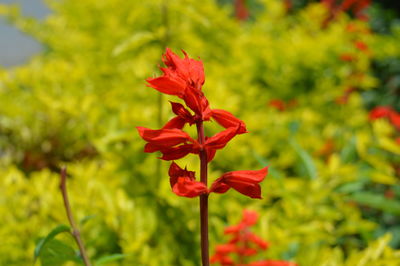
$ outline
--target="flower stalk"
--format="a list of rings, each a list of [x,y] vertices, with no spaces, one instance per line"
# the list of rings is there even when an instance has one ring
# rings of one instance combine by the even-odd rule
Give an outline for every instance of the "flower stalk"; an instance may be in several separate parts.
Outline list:
[[[201,194],[200,197],[200,214],[201,236],[201,248],[202,266],[209,266],[209,251],[208,228],[208,194]],[[200,180],[207,188],[208,171],[207,152],[203,149],[199,151],[200,165]],[[198,137],[198,141],[200,145],[205,145],[205,138],[203,122],[201,121],[196,124],[197,128]]]

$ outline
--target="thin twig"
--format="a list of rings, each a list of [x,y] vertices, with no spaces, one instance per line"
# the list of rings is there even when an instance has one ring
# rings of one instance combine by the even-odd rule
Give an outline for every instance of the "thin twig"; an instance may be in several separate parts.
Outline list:
[[[60,177],[61,177],[60,186],[59,186],[61,191],[64,203],[64,205],[69,222],[72,228],[72,232],[71,232],[79,248],[80,252],[81,255],[85,265],[87,266],[91,266],[91,263],[88,257],[82,240],[80,236],[80,233],[77,227],[74,219],[72,213],[69,201],[66,184],[67,175],[67,171],[65,167],[64,166],[61,170]]]

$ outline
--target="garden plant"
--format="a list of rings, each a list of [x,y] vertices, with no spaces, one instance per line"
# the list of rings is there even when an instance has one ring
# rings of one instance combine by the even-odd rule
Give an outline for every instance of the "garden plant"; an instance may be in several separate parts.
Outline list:
[[[43,50],[18,65],[0,69],[0,265],[89,265],[187,266],[210,265],[274,265],[321,266],[398,266],[400,259],[400,30],[397,10],[385,8],[392,1],[338,0],[253,0],[239,1],[217,0],[135,1],[113,0],[45,0],[51,13],[42,19],[33,18],[17,5],[0,4],[0,15],[3,20],[37,40]],[[65,206],[66,194],[68,198],[69,211]]]

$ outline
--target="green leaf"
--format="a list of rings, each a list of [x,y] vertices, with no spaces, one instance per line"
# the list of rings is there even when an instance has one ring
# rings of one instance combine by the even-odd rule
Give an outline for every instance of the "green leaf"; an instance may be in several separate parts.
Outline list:
[[[69,226],[63,225],[59,225],[50,232],[46,237],[41,239],[37,244],[34,251],[34,260],[36,260],[39,256],[45,245],[45,244],[51,240],[57,235],[64,232],[70,232],[71,230]]]
[[[105,264],[113,261],[120,260],[128,256],[127,254],[111,254],[113,255],[104,256],[95,261],[95,264],[96,266]]]
[[[39,257],[43,266],[61,266],[67,261],[76,261],[76,262],[80,261],[79,256],[78,258],[73,248],[59,240],[55,239],[52,239],[47,242],[42,251]]]
[[[302,162],[307,174],[309,178],[314,179],[317,177],[317,171],[316,167],[312,158],[307,151],[302,148],[294,139],[290,139],[289,142],[297,154],[300,158],[301,162]]]
[[[96,215],[88,215],[86,216],[79,222],[82,227],[87,222],[92,219],[96,217]]]
[[[363,204],[369,206],[369,207],[381,210],[385,212],[391,213],[396,215],[400,215],[400,202],[395,200],[386,198],[382,195],[380,194],[376,194],[369,192],[359,192],[349,196],[349,199],[361,204]]]

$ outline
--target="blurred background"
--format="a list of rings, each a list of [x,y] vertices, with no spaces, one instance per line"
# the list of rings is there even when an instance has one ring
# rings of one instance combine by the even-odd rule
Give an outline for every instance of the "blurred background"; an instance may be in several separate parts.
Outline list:
[[[255,210],[261,216],[253,231],[270,243],[270,248],[250,260],[276,259],[296,262],[299,266],[338,265],[400,265],[400,7],[399,1],[339,0],[308,1],[304,0],[178,0],[174,1],[74,0],[0,0],[0,265],[31,265],[34,261],[34,252],[38,242],[61,224],[68,224],[58,186],[60,166],[67,166],[69,170],[68,187],[75,216],[79,223],[90,257],[100,265],[200,265],[198,200],[178,197],[171,192],[168,175],[169,163],[156,159],[160,155],[143,153],[144,143],[135,130],[136,125],[157,129],[173,116],[167,101],[176,99],[164,95],[161,99],[158,92],[147,87],[144,79],[160,75],[161,56],[167,46],[180,55],[183,48],[191,57],[203,60],[206,76],[204,91],[212,108],[226,109],[245,122],[250,133],[238,136],[219,152],[210,166],[210,182],[228,171],[260,168],[269,165],[270,173],[262,184],[263,199],[255,200],[244,197],[235,191],[210,196],[210,251],[212,255],[217,244],[225,243],[224,227],[240,222],[243,209]],[[68,234],[59,234],[43,247],[36,261],[36,265],[78,265],[77,246]],[[198,157],[190,156],[178,162],[193,171],[199,171]],[[220,130],[215,123],[209,123],[205,133],[209,136]]]

